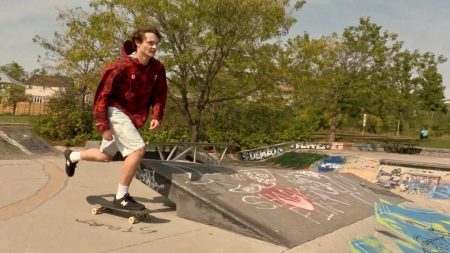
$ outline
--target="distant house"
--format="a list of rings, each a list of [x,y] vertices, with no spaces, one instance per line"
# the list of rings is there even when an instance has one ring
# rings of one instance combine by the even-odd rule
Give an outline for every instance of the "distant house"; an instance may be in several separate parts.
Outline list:
[[[72,78],[61,76],[37,75],[33,75],[26,83],[26,88],[25,93],[32,96],[32,102],[42,104],[48,102],[49,98],[59,91],[64,91],[67,87],[75,85]]]
[[[25,88],[26,86],[25,84],[19,81],[18,81],[5,73],[1,71],[0,72],[0,89],[1,89],[7,86],[12,85],[13,85]]]
[[[4,89],[13,86],[21,88],[19,89],[25,90],[26,86],[25,84],[13,78],[7,74],[1,71],[0,72],[0,91]],[[13,113],[14,110],[12,105],[0,104],[0,114],[7,113]],[[16,104],[16,115],[18,110],[19,104],[22,102],[20,102]]]
[[[450,99],[443,99],[443,103],[448,107],[450,107]]]
[[[25,95],[30,95],[32,101],[28,102],[20,102],[17,104],[16,113],[18,115],[33,115],[46,114],[48,99],[59,91],[64,91],[68,87],[74,85],[74,81],[71,78],[62,76],[36,75],[32,76],[25,84],[14,79],[2,72],[0,72],[0,89],[8,85],[14,85],[22,87],[25,91]],[[0,114],[9,113],[13,111],[11,107],[0,106]]]

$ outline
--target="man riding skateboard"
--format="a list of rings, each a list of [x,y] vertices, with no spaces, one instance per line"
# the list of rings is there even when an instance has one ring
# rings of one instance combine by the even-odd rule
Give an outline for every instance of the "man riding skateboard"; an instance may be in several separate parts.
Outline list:
[[[93,112],[97,130],[102,134],[102,141],[99,149],[94,148],[77,152],[67,149],[64,153],[66,162],[65,167],[67,176],[72,177],[79,160],[107,162],[111,161],[116,152],[120,152],[125,159],[120,173],[118,190],[113,202],[115,206],[130,210],[138,210],[145,209],[144,205],[134,200],[128,192],[131,182],[137,171],[138,166],[143,158],[145,144],[137,129],[145,124],[149,115],[150,107],[152,108],[150,125],[149,129],[153,131],[158,129],[163,118],[167,95],[167,85],[165,69],[162,63],[154,58],[161,38],[160,32],[154,27],[138,28],[129,40],[124,43],[121,51],[122,57],[104,68],[95,96]]]

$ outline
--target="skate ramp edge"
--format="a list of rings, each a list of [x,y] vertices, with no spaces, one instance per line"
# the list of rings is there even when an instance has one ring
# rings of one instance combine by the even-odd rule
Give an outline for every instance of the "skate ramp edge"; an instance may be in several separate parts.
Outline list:
[[[49,144],[41,137],[34,132],[32,127],[26,126],[0,126],[0,145],[1,143],[0,151],[3,156],[25,155],[40,154],[54,154],[58,152],[53,146]]]

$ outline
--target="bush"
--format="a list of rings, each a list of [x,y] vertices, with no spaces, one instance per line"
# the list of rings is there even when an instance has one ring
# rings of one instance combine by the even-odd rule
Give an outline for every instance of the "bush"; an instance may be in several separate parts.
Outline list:
[[[94,138],[99,138],[99,134],[95,132],[92,113],[90,108],[80,108],[79,104],[76,98],[78,97],[73,91],[69,90],[66,92],[60,92],[49,100],[48,114],[43,116],[38,120],[37,120],[35,128],[37,133],[61,144],[68,146],[84,144],[86,140]]]

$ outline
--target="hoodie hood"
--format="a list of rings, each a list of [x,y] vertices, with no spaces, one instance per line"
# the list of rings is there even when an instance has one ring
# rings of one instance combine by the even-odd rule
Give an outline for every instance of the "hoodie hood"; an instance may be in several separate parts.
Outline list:
[[[127,57],[135,51],[136,51],[133,47],[133,42],[130,40],[128,40],[123,43],[123,46],[121,50],[121,56],[123,57]]]

